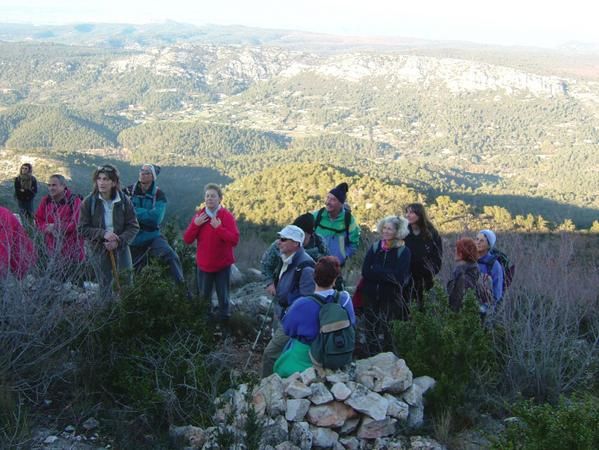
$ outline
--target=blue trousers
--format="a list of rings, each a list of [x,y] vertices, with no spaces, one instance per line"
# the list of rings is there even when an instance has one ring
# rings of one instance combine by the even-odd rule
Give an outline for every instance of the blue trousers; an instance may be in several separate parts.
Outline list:
[[[141,269],[147,262],[147,255],[156,257],[168,264],[172,278],[178,283],[184,283],[184,278],[182,266],[179,258],[177,254],[168,243],[163,236],[158,236],[144,245],[138,246],[130,246],[134,267],[137,269]]]
[[[230,318],[229,291],[231,267],[229,266],[217,272],[204,272],[198,268],[197,273],[197,283],[199,295],[211,303],[212,292],[214,288],[216,291],[219,306],[218,311],[218,318],[221,320],[226,320]]]

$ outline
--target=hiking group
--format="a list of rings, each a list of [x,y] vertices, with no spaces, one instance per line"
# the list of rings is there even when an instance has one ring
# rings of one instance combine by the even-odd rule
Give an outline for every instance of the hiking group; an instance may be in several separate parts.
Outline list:
[[[409,320],[411,308],[422,308],[426,298],[424,293],[432,288],[435,275],[440,271],[443,252],[442,241],[421,203],[407,205],[403,215],[383,217],[377,225],[378,238],[366,251],[361,272],[353,297],[346,291],[342,271],[355,256],[360,244],[360,228],[347,203],[348,183],[342,183],[327,192],[323,208],[302,214],[292,223],[282,228],[260,260],[266,291],[272,297],[273,313],[272,337],[263,352],[262,377],[275,372],[284,377],[313,365],[337,369],[351,362],[357,340],[363,356],[391,350],[390,322],[394,320]],[[161,167],[151,164],[142,164],[136,183],[122,189],[119,171],[111,164],[100,165],[92,174],[92,192],[83,199],[71,191],[63,174],[49,176],[47,192],[34,214],[32,202],[38,190],[31,164],[25,163],[15,181],[15,193],[21,217],[0,206],[0,281],[10,274],[22,279],[39,256],[26,228],[31,223],[44,238],[44,255],[59,268],[61,282],[85,261],[90,263],[101,293],[111,297],[114,285],[119,290],[119,278],[130,284],[134,270],[140,270],[152,256],[166,262],[174,283],[186,286],[180,259],[159,229],[166,215],[167,196],[156,184]],[[196,244],[196,285],[200,298],[210,301],[214,290],[218,299],[217,318],[224,326],[230,317],[229,288],[235,248],[239,242],[240,234],[233,214],[222,206],[223,194],[219,185],[209,183],[204,188],[204,206],[198,206],[183,235],[184,244]],[[447,287],[450,307],[457,311],[461,308],[466,290],[473,289],[480,303],[481,317],[490,314],[500,303],[513,274],[506,255],[494,249],[497,239],[493,230],[481,230],[475,239],[461,238],[456,242],[455,267]],[[193,297],[186,287],[188,298]]]

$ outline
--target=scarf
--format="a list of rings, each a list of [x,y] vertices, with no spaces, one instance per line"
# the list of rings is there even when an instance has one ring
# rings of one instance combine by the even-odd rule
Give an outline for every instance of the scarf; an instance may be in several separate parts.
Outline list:
[[[32,187],[32,175],[30,174],[26,174],[24,175],[20,174],[19,177],[21,188],[27,191],[31,191]]]

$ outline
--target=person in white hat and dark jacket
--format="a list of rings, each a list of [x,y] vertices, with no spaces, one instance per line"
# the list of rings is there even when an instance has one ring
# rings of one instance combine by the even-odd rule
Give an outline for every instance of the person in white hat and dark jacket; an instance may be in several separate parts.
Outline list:
[[[303,244],[305,236],[304,231],[296,225],[287,225],[278,234],[277,244],[281,255],[281,262],[275,273],[274,309],[273,336],[263,353],[262,378],[272,374],[275,361],[280,355],[289,339],[285,334],[279,322],[289,307],[295,299],[314,293],[315,285],[313,277],[315,262],[303,249]]]

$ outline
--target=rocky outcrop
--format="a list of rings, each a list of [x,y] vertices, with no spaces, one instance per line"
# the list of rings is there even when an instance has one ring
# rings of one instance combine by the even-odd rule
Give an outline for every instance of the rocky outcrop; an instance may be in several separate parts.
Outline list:
[[[172,442],[177,443],[177,448],[210,450],[218,447],[218,436],[235,436],[241,447],[250,433],[255,440],[258,431],[261,449],[298,449],[321,448],[347,449],[394,448],[419,448],[442,449],[441,445],[426,437],[406,437],[401,435],[401,431],[408,428],[417,429],[422,425],[424,416],[423,395],[436,384],[431,377],[414,378],[405,361],[390,353],[383,353],[367,359],[356,361],[345,371],[316,371],[313,367],[283,380],[276,373],[264,379],[251,390],[245,384],[224,394],[217,402],[219,408],[214,418],[219,426],[206,430],[201,430],[182,427],[171,429]],[[188,435],[194,438],[182,443],[180,438]]]

